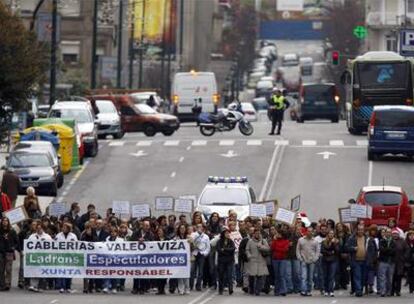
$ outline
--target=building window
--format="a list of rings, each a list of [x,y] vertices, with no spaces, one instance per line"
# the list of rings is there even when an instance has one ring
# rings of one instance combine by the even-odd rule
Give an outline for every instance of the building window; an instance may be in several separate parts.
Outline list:
[[[59,9],[60,14],[64,17],[79,17],[80,15],[81,7],[80,0],[69,0],[71,1],[66,1],[62,2],[61,6]]]
[[[407,10],[408,13],[414,13],[414,0],[406,0]]]
[[[389,51],[397,52],[398,50],[397,40],[396,37],[388,36],[386,38],[386,50]]]
[[[62,61],[66,64],[75,64],[79,63],[80,57],[80,41],[62,41],[61,44]]]

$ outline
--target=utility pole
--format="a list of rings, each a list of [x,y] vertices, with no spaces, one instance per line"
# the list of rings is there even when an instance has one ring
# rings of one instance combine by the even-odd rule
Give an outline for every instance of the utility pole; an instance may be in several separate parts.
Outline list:
[[[91,89],[95,89],[96,87],[96,74],[97,58],[96,54],[97,44],[97,33],[98,13],[98,0],[94,0],[93,17],[93,24],[92,41],[91,70]]]
[[[52,107],[56,99],[56,60],[57,38],[57,0],[53,0],[52,5],[52,20],[51,43],[51,57],[50,64],[51,62],[50,77],[50,84],[49,99],[49,103]]]
[[[134,51],[134,44],[135,16],[135,0],[133,0],[132,3],[131,23],[129,47],[129,77],[128,86],[131,90],[133,87],[133,73],[134,69],[133,68],[135,56]]]
[[[122,73],[121,75],[122,69],[122,37],[123,25],[122,27],[123,21],[123,0],[119,0],[119,8],[118,29],[118,43],[117,64],[117,88],[121,88],[122,84],[121,85],[122,79]]]
[[[165,65],[166,45],[166,37],[165,28],[167,12],[167,1],[164,1],[164,5],[163,22],[162,41],[161,63],[161,69],[160,82],[161,96],[164,97],[165,91],[164,81],[165,69]]]
[[[168,44],[168,48],[167,67],[167,79],[166,84],[167,82],[167,88],[166,93],[167,91],[167,96],[170,96],[170,90],[171,82],[170,84],[171,68],[171,63],[172,43],[173,38],[172,29],[173,31],[172,25],[173,5],[177,4],[176,3],[175,0],[171,0],[169,10],[170,8],[169,15],[169,30],[168,37],[169,35]]]
[[[143,61],[144,49],[143,42],[144,44],[145,30],[145,17],[146,11],[145,13],[146,7],[146,0],[143,0],[142,8],[142,12],[141,29],[140,46],[139,63],[139,82],[138,84],[139,88],[142,88],[143,80]]]

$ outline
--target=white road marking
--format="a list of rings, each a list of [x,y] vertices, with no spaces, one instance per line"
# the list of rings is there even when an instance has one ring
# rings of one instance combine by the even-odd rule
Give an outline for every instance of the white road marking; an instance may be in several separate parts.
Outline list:
[[[162,191],[163,193],[164,191],[164,193],[168,191],[168,188],[169,187],[165,186]]]
[[[196,140],[192,141],[191,145],[194,146],[205,146],[207,145],[207,141],[205,140]]]
[[[180,142],[179,140],[167,140],[169,141],[165,141],[164,146],[178,146]]]
[[[329,145],[332,146],[344,146],[344,144],[343,140],[330,140]]]
[[[272,194],[272,190],[276,181],[279,170],[281,165],[284,152],[284,151],[286,148],[286,146],[282,146],[281,148],[280,155],[274,169],[272,178],[270,184],[270,186],[265,197],[264,196],[264,200],[269,199],[270,199],[270,195]]]
[[[303,140],[302,143],[303,146],[316,146],[317,144],[317,142],[313,140]]]
[[[262,140],[248,140],[247,143],[248,146],[261,146],[262,144]]]
[[[188,151],[191,150],[191,146],[189,146],[185,149]]]
[[[337,154],[332,152],[326,151],[322,152],[316,154],[318,155],[322,155],[324,160],[329,160],[330,156],[334,156]]]
[[[125,141],[111,141],[109,144],[109,146],[123,146],[125,143]]]
[[[175,171],[171,173],[170,177],[173,178],[176,176],[176,172]]]
[[[373,168],[373,161],[369,161],[368,177],[368,186],[371,186],[372,184]]]
[[[50,300],[50,304],[55,304],[59,302],[59,300],[55,299],[51,301]]]
[[[220,146],[233,146],[235,142],[234,140],[221,140],[219,143]]]
[[[181,158],[180,156],[179,162],[182,163],[183,162],[185,158],[182,156]]]
[[[263,201],[266,194],[269,182],[270,182],[272,170],[274,166],[276,159],[276,157],[279,151],[281,146],[279,145],[277,145],[274,150],[272,156],[268,169],[264,184],[263,185],[259,198],[259,201]]]
[[[368,145],[368,140],[358,140],[356,141],[357,145],[358,146],[362,146],[367,147]]]
[[[142,150],[140,150],[135,153],[129,153],[129,155],[139,158],[138,157],[149,155]]]
[[[214,293],[209,297],[208,297],[202,301],[200,302],[198,303],[200,304],[205,304],[210,301],[214,298],[215,298],[217,294],[215,293]]]
[[[289,145],[289,141],[287,140],[276,140],[275,143],[275,145],[287,146]]]
[[[212,290],[208,289],[205,291],[200,295],[191,301],[185,304],[194,304],[196,303],[207,295],[208,295],[208,293]]]
[[[90,162],[90,160],[86,160],[83,165],[81,169],[74,175],[72,179],[69,183],[63,190],[62,194],[56,198],[56,202],[62,202],[65,197],[68,193],[72,187],[79,178],[89,164]]]
[[[239,155],[235,153],[234,152],[233,150],[229,150],[226,154],[219,154],[224,157],[229,158],[237,157]]]
[[[143,141],[138,141],[136,145],[136,146],[145,147],[143,146],[147,147],[152,145],[152,141],[145,140]]]

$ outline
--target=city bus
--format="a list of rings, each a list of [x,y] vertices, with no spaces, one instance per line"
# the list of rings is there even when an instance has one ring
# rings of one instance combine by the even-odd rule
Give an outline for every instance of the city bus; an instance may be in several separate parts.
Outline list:
[[[342,76],[341,82],[346,86],[346,111],[347,125],[349,133],[356,135],[367,131],[369,122],[374,106],[379,105],[413,105],[413,60],[401,56],[393,52],[368,52],[363,55],[359,56],[353,60],[348,61],[347,69]]]

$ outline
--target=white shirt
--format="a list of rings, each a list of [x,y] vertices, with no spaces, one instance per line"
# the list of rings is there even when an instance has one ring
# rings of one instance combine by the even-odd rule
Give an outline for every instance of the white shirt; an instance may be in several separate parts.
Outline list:
[[[66,237],[65,234],[62,232],[61,232],[57,234],[55,240],[58,241],[77,241],[78,239],[76,235],[74,233],[70,232],[69,232]]]
[[[204,233],[200,234],[197,232],[195,232],[190,235],[193,240],[195,248],[192,252],[193,256],[197,256],[199,252],[201,254],[204,256],[208,256],[210,252],[210,240],[208,236]]]
[[[27,239],[32,241],[34,240],[38,240],[43,241],[48,240],[52,240],[51,236],[48,234],[44,232],[42,232],[42,234],[35,233],[31,234],[29,238]]]

